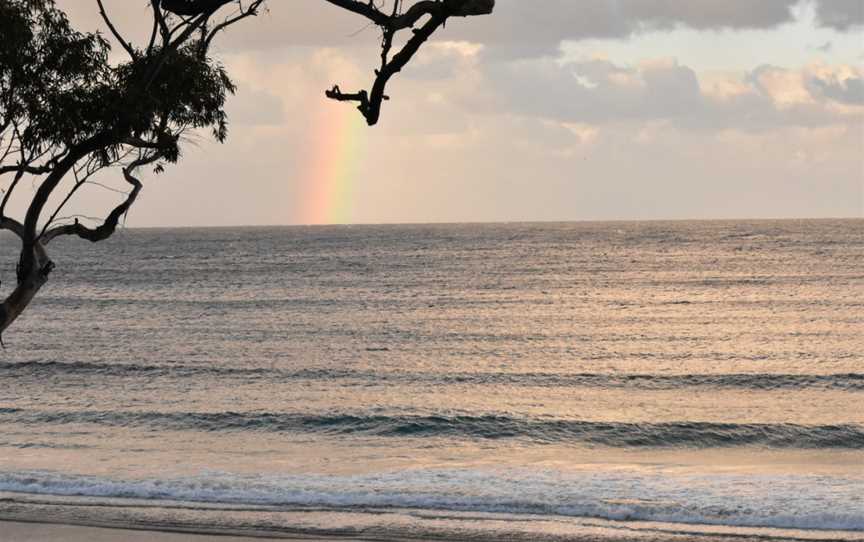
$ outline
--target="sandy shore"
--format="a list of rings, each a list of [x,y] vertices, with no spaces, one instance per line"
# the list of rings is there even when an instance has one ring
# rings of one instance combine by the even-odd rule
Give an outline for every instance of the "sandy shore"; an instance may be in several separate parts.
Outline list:
[[[47,523],[7,521],[0,520],[0,542],[206,542],[210,540],[218,542],[260,542],[264,540],[289,540],[311,542],[419,542],[422,538],[409,539],[369,537],[358,538],[318,537],[309,535],[271,534],[262,533],[258,536],[238,536],[222,534],[208,534],[154,531],[105,527],[93,527]],[[777,542],[788,540],[796,542],[864,542],[864,537],[853,536],[849,538],[832,536],[806,538],[774,536],[766,537],[759,536],[752,538],[745,536],[697,536],[681,533],[633,533],[608,536],[587,533],[583,536],[563,536],[555,540],[574,542],[740,542],[746,540],[759,540]],[[531,539],[519,537],[520,541]],[[505,538],[515,542],[516,538]]]
[[[27,523],[11,521],[0,521],[0,542],[196,542],[205,542],[211,540],[218,542],[260,542],[264,540],[288,540],[312,542],[417,542],[422,539],[383,539],[374,537],[366,538],[342,538],[286,535],[238,536],[215,534],[196,534],[110,528],[111,527],[90,527],[44,523]],[[657,533],[650,535],[632,533],[628,535],[610,537],[586,535],[573,538],[563,536],[561,540],[588,542],[740,542],[751,538],[738,536],[695,536],[683,534]],[[830,538],[815,538],[811,540],[837,541],[844,540],[859,542],[864,542],[863,538]],[[775,542],[786,540],[803,541],[799,538],[759,537],[757,539]]]
[[[222,542],[259,542],[269,539],[273,541],[274,537],[259,538],[200,534],[172,533],[138,530],[132,530],[39,523],[24,523],[0,521],[0,542],[54,542],[58,541],[69,542],[205,542],[213,539]],[[363,542],[358,540],[310,537],[279,537],[278,540],[286,540],[324,542]]]

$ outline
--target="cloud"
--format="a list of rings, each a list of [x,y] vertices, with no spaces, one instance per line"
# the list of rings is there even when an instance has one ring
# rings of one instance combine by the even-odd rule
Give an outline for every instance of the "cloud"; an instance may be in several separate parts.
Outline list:
[[[755,88],[771,98],[776,107],[783,108],[799,105],[807,105],[822,106],[828,111],[838,112],[837,106],[853,106],[847,110],[860,118],[861,110],[854,106],[864,106],[864,69],[856,66],[815,64],[799,70],[792,70],[770,66],[762,66],[753,71],[749,77]]]
[[[565,62],[544,58],[486,65],[484,90],[465,97],[468,107],[489,112],[505,112],[571,123],[604,124],[637,121],[670,121],[681,127],[716,130],[731,127],[755,130],[767,130],[782,126],[816,126],[840,122],[861,121],[864,102],[862,95],[864,70],[850,66],[813,65],[801,69],[761,66],[748,73],[701,76],[692,68],[671,59],[649,60],[632,66],[616,64],[604,58]]]
[[[470,25],[455,25],[448,39],[470,40],[489,44],[489,52],[501,56],[528,57],[554,53],[562,41],[596,38],[625,38],[644,31],[682,27],[698,29],[738,29],[771,28],[793,20],[792,8],[799,0],[761,0],[757,2],[733,2],[717,0],[559,0],[528,1],[524,0],[498,0],[495,15],[472,20]]]
[[[842,31],[848,31],[864,25],[864,0],[818,0],[816,3],[816,15],[818,23],[822,26],[831,28]]]
[[[808,78],[808,87],[812,93],[843,104],[852,105],[864,106],[864,76],[860,75],[841,74],[828,72],[814,74]]]
[[[422,54],[418,54],[412,61],[411,70],[405,70],[402,76],[406,78],[428,80],[439,80],[453,78],[458,71],[476,69],[478,58],[484,47],[476,43],[457,41],[436,41],[426,45]]]
[[[639,119],[676,117],[688,114],[688,110],[700,106],[702,98],[697,77],[693,71],[670,60],[649,62],[634,68],[619,66],[608,61],[599,59],[577,62],[560,63],[550,59],[526,60],[508,64],[491,64],[489,70],[489,88],[496,89],[503,101],[499,108],[524,114],[567,121],[592,123]]]

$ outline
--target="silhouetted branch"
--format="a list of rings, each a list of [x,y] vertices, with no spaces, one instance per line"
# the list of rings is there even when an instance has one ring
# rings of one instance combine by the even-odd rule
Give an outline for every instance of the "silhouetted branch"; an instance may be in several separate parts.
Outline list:
[[[16,173],[20,171],[27,174],[35,175],[39,175],[47,173],[51,171],[51,166],[49,165],[40,166],[24,165],[12,165],[8,166],[4,166],[0,167],[0,175],[11,173]]]
[[[363,115],[370,126],[375,125],[380,117],[382,102],[389,99],[385,93],[386,85],[393,76],[401,71],[429,38],[451,17],[463,17],[490,14],[494,10],[495,0],[422,0],[413,4],[403,13],[397,12],[401,2],[395,1],[393,13],[388,15],[377,8],[373,2],[365,2],[358,0],[324,0],[332,4],[365,17],[381,28],[383,33],[381,59],[381,67],[375,71],[375,79],[370,91],[363,90],[352,93],[343,93],[337,84],[331,89],[324,92],[327,97],[338,101],[351,101],[358,102],[358,109]],[[395,33],[406,28],[412,28],[413,35],[393,57],[389,58]],[[413,28],[420,20],[428,16],[428,20],[419,28]]]
[[[222,7],[234,1],[233,0],[153,0],[161,5],[160,7],[166,11],[182,16],[196,16],[204,14],[212,14]]]
[[[4,230],[9,231],[19,237],[23,239],[24,233],[24,226],[19,222],[6,216],[0,218],[0,230]]]
[[[258,10],[265,0],[257,0],[253,2],[248,7],[244,8],[241,6],[239,13],[232,17],[227,18],[221,23],[215,26],[206,36],[202,41],[202,53],[206,54],[212,41],[219,32],[232,25],[248,17],[257,15]]]
[[[40,238],[41,244],[46,245],[57,236],[70,235],[75,235],[83,239],[93,242],[101,241],[110,237],[116,229],[120,220],[128,211],[134,203],[143,185],[133,174],[139,167],[158,161],[159,155],[152,155],[135,161],[123,169],[124,179],[133,187],[123,201],[112,210],[101,225],[95,228],[86,227],[76,219],[74,223],[53,228],[43,233]]]
[[[100,14],[102,18],[115,38],[127,52],[133,61],[139,57],[131,46],[121,35],[117,30],[110,18],[108,16],[103,4],[103,0],[97,0]]]
[[[376,8],[373,2],[365,2],[357,0],[325,0],[330,3],[337,6],[365,17],[378,26],[384,26],[388,24],[391,18]]]

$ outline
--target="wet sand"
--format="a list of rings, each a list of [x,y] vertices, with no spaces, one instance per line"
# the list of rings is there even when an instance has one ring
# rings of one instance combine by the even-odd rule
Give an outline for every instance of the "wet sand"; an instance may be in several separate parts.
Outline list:
[[[0,521],[0,542],[54,542],[58,541],[71,542],[205,542],[211,540],[218,540],[218,542],[258,542],[269,539],[323,542],[363,542],[362,539],[331,538],[286,536],[275,537],[271,535],[258,537],[162,532],[142,530],[133,530],[99,527],[77,526],[43,523],[29,523]]]
[[[382,538],[377,536],[344,538],[340,537],[267,533],[239,536],[230,534],[167,532],[150,530],[68,525],[45,523],[4,521],[0,520],[0,542],[205,542],[209,541],[226,542],[259,542],[263,540],[281,540],[315,542],[417,542],[421,540],[446,540],[441,538]],[[828,535],[824,538],[795,538],[732,535],[728,536],[696,535],[692,533],[643,533],[633,532],[628,535],[605,535],[587,533],[581,536],[563,536],[558,540],[572,542],[739,542],[747,540],[773,541],[790,540],[801,542],[820,541],[829,542],[864,542],[864,537],[840,538]],[[531,539],[522,537],[512,538],[507,537],[501,540],[524,542]],[[447,539],[455,542],[465,538]],[[484,538],[476,540],[493,540]]]

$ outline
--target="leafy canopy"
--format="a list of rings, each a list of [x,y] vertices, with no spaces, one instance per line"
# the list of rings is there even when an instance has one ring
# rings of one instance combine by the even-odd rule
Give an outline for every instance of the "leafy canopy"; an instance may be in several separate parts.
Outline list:
[[[226,98],[236,89],[223,67],[206,56],[199,40],[194,38],[175,48],[137,50],[134,58],[116,65],[109,64],[110,45],[100,34],[76,32],[52,0],[0,0],[0,111],[0,133],[12,128],[20,148],[35,156],[47,153],[59,156],[67,149],[93,138],[99,138],[106,143],[98,149],[107,162],[115,159],[123,143],[131,137],[149,141],[151,146],[159,146],[165,160],[175,162],[180,154],[176,142],[182,131],[191,128],[209,128],[219,141],[227,136],[227,119],[224,109]]]

